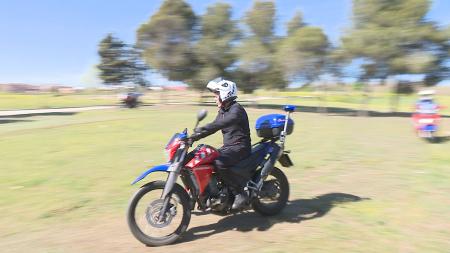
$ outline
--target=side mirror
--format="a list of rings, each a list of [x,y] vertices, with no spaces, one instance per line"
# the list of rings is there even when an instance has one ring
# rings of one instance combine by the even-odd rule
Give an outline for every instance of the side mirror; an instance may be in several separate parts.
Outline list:
[[[203,109],[199,111],[197,115],[197,121],[199,122],[203,120],[207,115],[208,111],[205,109]]]

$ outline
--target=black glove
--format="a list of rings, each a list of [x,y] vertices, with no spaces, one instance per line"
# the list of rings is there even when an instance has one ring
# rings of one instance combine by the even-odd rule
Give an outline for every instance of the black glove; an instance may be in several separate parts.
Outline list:
[[[194,133],[201,133],[202,131],[202,127],[198,127],[194,129]]]
[[[201,134],[197,132],[193,133],[189,138],[190,139],[193,141],[197,141],[197,140],[201,139]]]

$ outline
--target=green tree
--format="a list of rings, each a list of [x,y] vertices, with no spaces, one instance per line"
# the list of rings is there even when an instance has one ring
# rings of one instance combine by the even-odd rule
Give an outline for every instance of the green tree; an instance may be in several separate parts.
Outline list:
[[[343,84],[342,79],[344,76],[343,70],[344,68],[351,60],[346,53],[341,47],[336,47],[330,46],[330,47],[326,56],[325,62],[325,72],[331,75],[335,80],[337,84]]]
[[[354,58],[359,58],[365,61],[360,79],[366,80],[377,78],[383,81],[389,77],[404,74],[426,74],[425,83],[434,84],[445,75],[446,68],[445,63],[448,58],[448,39],[435,23],[427,21],[425,17],[430,7],[430,0],[402,0],[390,1],[368,0],[353,0],[353,26],[342,39],[344,49]],[[394,90],[399,90],[396,86]]]
[[[104,39],[102,39],[99,45],[98,53],[100,57],[100,62],[97,66],[100,71],[100,77],[105,84],[110,85],[119,85],[129,80],[129,63],[127,59],[126,44],[120,40],[112,36],[112,34],[108,34]]]
[[[450,25],[445,28],[441,29],[437,29],[438,31],[434,33],[434,37],[431,44],[429,42],[429,46],[433,48],[435,55],[433,64],[430,64],[427,72],[424,79],[424,86],[431,86],[435,85],[441,81],[444,80],[450,76],[450,64],[449,60],[450,52]]]
[[[151,84],[145,77],[146,73],[150,70],[149,66],[143,61],[142,56],[142,50],[141,50],[135,46],[131,47],[129,47],[127,51],[128,53],[128,69],[129,81],[134,83],[135,84],[143,87],[150,86]]]
[[[148,22],[141,25],[137,32],[137,46],[143,50],[143,57],[147,64],[158,70],[163,75],[170,80],[179,81],[186,81],[193,77],[196,73],[196,60],[193,48],[193,43],[195,35],[193,27],[196,23],[196,17],[189,4],[181,0],[165,0],[157,12],[152,16]]]
[[[224,3],[217,3],[207,8],[207,12],[201,17],[201,36],[199,40],[195,45],[195,53],[197,60],[197,67],[196,74],[190,82],[191,87],[198,89],[204,89],[207,82],[219,76],[231,78],[231,74],[229,70],[230,66],[236,61],[236,57],[233,51],[233,44],[238,38],[239,32],[236,25],[236,22],[231,19],[231,5]]]
[[[270,1],[255,1],[251,10],[247,12],[244,21],[249,29],[249,33],[236,50],[238,57],[239,64],[236,76],[239,81],[244,92],[251,92],[255,89],[260,87],[273,88],[282,88],[286,87],[287,83],[283,76],[280,66],[277,65],[274,56],[278,40],[274,34],[275,6],[274,2]]]
[[[308,84],[317,79],[324,70],[329,43],[327,38],[321,28],[309,26],[299,26],[294,31],[292,27],[290,33],[280,44],[277,54],[278,63],[282,66],[286,78],[292,81],[301,80],[305,81]]]
[[[293,18],[286,24],[287,32],[288,35],[290,35],[297,31],[299,29],[305,26],[306,25],[303,21],[303,14],[299,11],[297,11]]]
[[[280,42],[277,54],[277,58],[278,64],[282,67],[285,78],[291,81],[304,81],[306,86],[319,78],[321,74],[325,72],[327,60],[327,55],[329,47],[329,43],[327,38],[321,28],[309,26],[303,23],[300,12],[299,11],[287,25],[288,31],[288,35]],[[318,111],[326,113],[325,100],[324,95],[327,92],[320,92]],[[315,86],[316,90],[326,90],[325,82]]]
[[[448,51],[445,55],[448,39],[435,23],[427,21],[425,17],[429,10],[430,0],[398,0],[394,1],[362,0],[353,0],[353,26],[342,39],[344,48],[355,58],[363,58],[366,62],[367,71],[363,74],[365,78],[379,78],[383,80],[392,75],[407,74],[424,74],[442,69],[442,65],[448,57]]]
[[[100,56],[100,64],[96,65],[100,72],[100,77],[106,85],[117,85],[129,82],[142,86],[148,86],[149,84],[145,77],[145,73],[150,69],[143,61],[141,57],[141,53],[137,48],[129,46],[117,38],[109,34],[100,42],[98,52]]]

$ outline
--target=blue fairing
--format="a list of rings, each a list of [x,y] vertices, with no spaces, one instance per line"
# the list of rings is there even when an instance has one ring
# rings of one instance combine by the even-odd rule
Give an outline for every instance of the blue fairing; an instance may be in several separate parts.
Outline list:
[[[143,179],[148,175],[151,173],[158,171],[162,171],[167,172],[168,168],[169,168],[169,164],[162,164],[164,165],[159,165],[154,167],[150,169],[149,169],[143,173],[132,182],[132,186],[133,185]]]

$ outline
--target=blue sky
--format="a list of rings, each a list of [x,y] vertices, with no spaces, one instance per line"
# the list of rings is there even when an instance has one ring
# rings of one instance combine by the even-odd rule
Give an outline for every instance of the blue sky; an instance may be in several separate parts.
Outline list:
[[[127,43],[134,43],[136,29],[150,17],[159,7],[163,0],[67,0],[63,1],[59,0],[1,0],[0,5],[0,83],[19,82],[37,84],[65,84],[77,86],[86,86],[95,85],[97,81],[96,77],[95,66],[98,62],[97,49],[98,42],[110,31]],[[351,7],[351,0],[280,0],[276,2],[277,12],[277,21],[276,34],[281,35],[285,34],[284,25],[294,14],[297,9],[303,12],[305,22],[313,25],[322,27],[333,42],[337,42],[343,29],[350,25]],[[434,0],[428,18],[444,25],[450,24],[450,0]],[[233,6],[234,18],[239,19],[252,5],[252,1],[224,0]],[[197,15],[205,12],[207,6],[215,2],[210,0],[202,1],[188,0]],[[165,81],[155,75],[152,80],[157,83]]]

